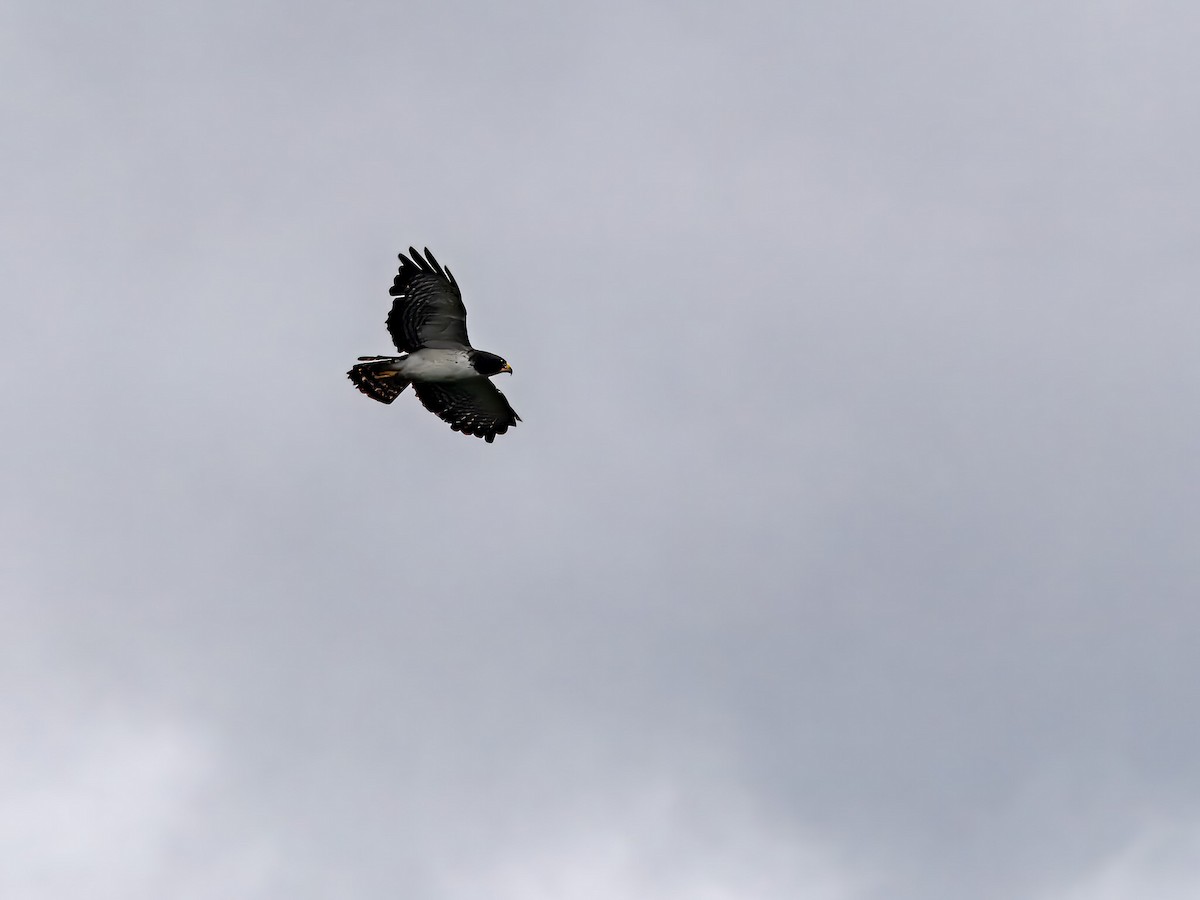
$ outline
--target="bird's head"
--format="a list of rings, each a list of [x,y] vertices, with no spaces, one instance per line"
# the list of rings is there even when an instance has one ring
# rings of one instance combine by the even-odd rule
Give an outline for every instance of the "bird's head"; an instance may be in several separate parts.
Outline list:
[[[506,360],[497,355],[483,351],[473,351],[470,358],[472,367],[482,375],[490,377],[505,372],[511,374],[513,370]]]

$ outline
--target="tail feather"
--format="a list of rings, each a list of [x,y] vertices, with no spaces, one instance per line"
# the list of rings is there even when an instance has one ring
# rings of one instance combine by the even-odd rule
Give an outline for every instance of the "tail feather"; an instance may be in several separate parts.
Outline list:
[[[352,367],[347,375],[357,389],[373,399],[386,404],[393,402],[408,386],[410,382],[403,378],[391,367],[396,358],[386,357],[360,357],[360,363]]]

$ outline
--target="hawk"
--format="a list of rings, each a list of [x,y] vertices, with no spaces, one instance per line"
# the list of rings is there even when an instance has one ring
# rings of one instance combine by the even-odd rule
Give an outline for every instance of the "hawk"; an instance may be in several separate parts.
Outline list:
[[[374,356],[364,357],[346,373],[357,389],[373,399],[389,405],[411,384],[423,405],[458,432],[482,438],[489,443],[521,420],[506,399],[489,378],[503,372],[511,374],[513,368],[500,356],[470,347],[466,326],[466,312],[458,285],[449,269],[443,267],[426,247],[424,257],[410,246],[409,255],[399,254],[401,265],[390,292],[394,300],[386,324],[395,346],[404,355],[395,357]]]

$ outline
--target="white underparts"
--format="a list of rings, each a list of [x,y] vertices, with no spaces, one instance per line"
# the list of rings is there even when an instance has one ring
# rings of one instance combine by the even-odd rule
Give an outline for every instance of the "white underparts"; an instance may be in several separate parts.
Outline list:
[[[422,348],[396,361],[395,368],[404,378],[416,382],[439,382],[458,381],[481,377],[471,364],[467,350]]]

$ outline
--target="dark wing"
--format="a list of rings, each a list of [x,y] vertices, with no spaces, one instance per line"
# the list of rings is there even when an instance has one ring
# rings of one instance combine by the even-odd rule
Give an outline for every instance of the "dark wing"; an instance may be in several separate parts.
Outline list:
[[[451,425],[453,430],[483,438],[490,444],[498,434],[503,434],[520,419],[499,389],[487,377],[453,382],[416,382],[413,386],[418,397],[426,408]]]
[[[466,312],[458,285],[449,269],[444,269],[426,247],[424,259],[414,248],[409,248],[410,257],[400,253],[401,266],[390,292],[395,299],[386,323],[397,349],[408,353],[425,347],[455,349],[464,349],[470,347],[466,326]]]

